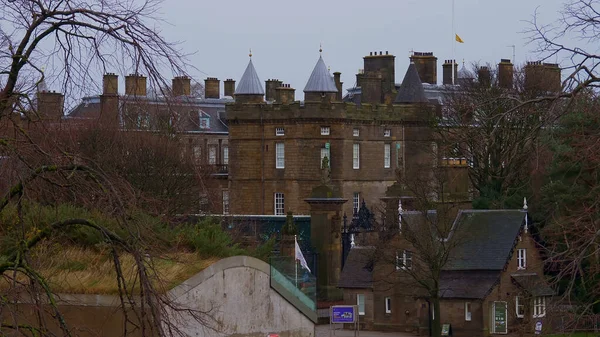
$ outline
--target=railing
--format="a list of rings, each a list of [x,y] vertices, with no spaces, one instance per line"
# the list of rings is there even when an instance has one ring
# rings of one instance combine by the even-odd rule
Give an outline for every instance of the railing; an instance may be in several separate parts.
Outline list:
[[[271,282],[276,283],[290,293],[312,311],[316,311],[316,277],[302,267],[291,257],[273,257],[270,259],[271,273]]]
[[[600,314],[592,315],[582,315],[568,314],[564,314],[559,318],[558,323],[560,324],[557,330],[565,333],[577,331],[598,332],[600,331]]]

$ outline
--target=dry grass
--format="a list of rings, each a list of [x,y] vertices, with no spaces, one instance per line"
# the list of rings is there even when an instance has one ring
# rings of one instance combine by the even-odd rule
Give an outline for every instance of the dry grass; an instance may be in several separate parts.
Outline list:
[[[45,277],[54,293],[87,294],[117,294],[118,292],[115,269],[112,256],[108,250],[86,249],[75,247],[61,247],[43,246],[36,249],[32,265]],[[159,258],[153,258],[151,268],[155,275],[153,281],[156,287],[164,292],[174,287],[218,260],[218,258],[202,259],[196,253],[178,252]],[[129,287],[134,286],[137,280],[137,269],[132,255],[121,255],[120,260],[123,272]],[[0,281],[0,288],[7,289],[8,283],[5,279]]]

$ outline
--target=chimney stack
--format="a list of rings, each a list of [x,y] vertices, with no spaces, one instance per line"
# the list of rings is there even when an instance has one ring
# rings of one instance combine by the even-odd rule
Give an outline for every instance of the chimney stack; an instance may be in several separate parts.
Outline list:
[[[64,113],[64,95],[53,91],[42,91],[37,93],[37,112],[41,119],[46,120],[59,120],[63,117]]]
[[[333,73],[334,77],[334,81],[336,85],[336,87],[338,91],[336,97],[336,101],[342,102],[342,88],[343,82],[341,82],[341,72],[335,72]]]
[[[275,89],[275,99],[278,103],[287,104],[291,103],[295,101],[295,89],[291,88],[290,84],[281,84],[281,86]]]
[[[235,80],[231,79],[226,79],[224,82],[224,96],[226,96],[233,97],[235,92]]]
[[[125,94],[133,96],[147,96],[147,79],[145,76],[138,74],[128,74],[125,79]]]
[[[502,59],[498,65],[498,83],[499,87],[507,89],[512,89],[513,85],[514,67],[510,59]]]
[[[117,75],[113,73],[106,73],[103,77],[103,90],[102,94],[105,95],[118,95],[118,75]]]
[[[442,65],[443,69],[443,84],[446,85],[451,85],[453,84],[452,77],[452,68],[454,68],[454,84],[458,84],[458,65],[455,60],[445,60],[444,64]],[[454,63],[454,67],[452,66]]]
[[[205,79],[205,98],[219,99],[220,97],[220,80],[218,80],[218,78],[210,77],[209,77]]]
[[[190,96],[191,94],[191,80],[189,77],[185,76],[179,76],[172,79],[172,88],[173,94],[175,97],[180,96]]]
[[[99,117],[102,122],[106,123],[111,126],[114,126],[118,124],[118,107],[119,103],[118,88],[118,75],[111,73],[106,73],[103,77],[103,91],[100,97],[100,113]],[[132,80],[130,78],[130,86]]]
[[[281,87],[283,82],[279,80],[275,79],[269,79],[265,81],[265,101],[272,101],[276,100],[276,95],[275,91],[277,87],[278,88]]]
[[[488,87],[491,85],[491,74],[489,69],[487,66],[483,66],[478,69],[478,81],[481,86]]]
[[[410,58],[411,62],[415,63],[416,68],[422,83],[437,84],[437,57],[433,56],[433,52],[414,52]]]
[[[395,97],[395,56],[390,54],[386,51],[385,55],[381,50],[364,57],[364,72],[363,79],[368,79],[360,86],[363,87],[362,93],[362,97],[368,97],[366,102],[363,98],[361,102],[374,103],[387,103],[387,101],[391,102]],[[365,91],[374,90],[377,92],[367,92],[365,96]],[[364,88],[367,84],[368,81],[368,88]]]

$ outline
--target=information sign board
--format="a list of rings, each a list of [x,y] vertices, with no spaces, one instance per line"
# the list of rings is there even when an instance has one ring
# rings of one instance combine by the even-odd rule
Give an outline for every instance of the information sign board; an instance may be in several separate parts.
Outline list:
[[[356,306],[345,305],[341,305],[337,306],[331,306],[331,323],[355,323],[356,319]]]

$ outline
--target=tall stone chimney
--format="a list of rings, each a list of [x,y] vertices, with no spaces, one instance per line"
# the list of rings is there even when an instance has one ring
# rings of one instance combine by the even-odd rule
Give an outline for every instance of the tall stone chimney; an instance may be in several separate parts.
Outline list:
[[[491,74],[489,68],[486,66],[481,66],[478,70],[478,81],[481,86],[483,86],[487,87],[491,86]]]
[[[414,62],[418,73],[420,78],[423,83],[437,84],[437,57],[434,56],[433,52],[414,52],[410,58],[411,62]]]
[[[513,89],[514,67],[512,63],[510,59],[502,59],[498,65],[498,83],[499,87],[507,89]]]
[[[282,84],[281,86],[275,89],[276,94],[275,95],[275,101],[279,103],[286,104],[287,104],[291,103],[295,101],[295,89],[290,86],[290,84]]]
[[[125,81],[125,94],[133,96],[147,96],[147,79],[145,76],[138,74],[131,74],[126,76]]]
[[[37,112],[42,120],[53,120],[58,121],[63,117],[64,113],[64,94],[51,91],[41,91],[37,93]]]
[[[458,85],[458,65],[455,60],[445,60],[443,66],[442,64],[443,70],[443,84],[446,85],[452,85],[453,81],[452,76],[452,70],[453,66],[452,66],[454,63],[454,83]]]
[[[216,78],[213,77],[209,77],[205,79],[205,98],[212,98],[216,99],[220,98],[220,82],[221,81]]]
[[[226,79],[224,82],[224,96],[226,96],[233,97],[235,92],[235,80],[231,79]]]
[[[363,58],[364,62],[364,74],[361,86],[362,88],[362,102],[373,103],[382,103],[393,100],[395,88],[395,56],[390,54],[386,50],[385,54],[381,51],[377,52],[372,52]],[[378,92],[369,92],[375,90]],[[368,99],[365,102],[365,97]],[[365,96],[365,89],[367,91]]]
[[[269,79],[265,81],[265,100],[268,101],[272,101],[276,100],[276,94],[275,89],[281,87],[281,86],[283,82],[277,79]]]
[[[172,87],[173,95],[177,97],[178,96],[190,96],[191,94],[191,80],[189,77],[185,76],[179,76],[172,79]]]
[[[336,87],[338,91],[336,97],[336,101],[342,102],[342,96],[343,82],[341,82],[341,72],[335,72],[333,73],[334,77],[334,81],[336,85]]]
[[[118,107],[119,103],[118,86],[118,75],[111,73],[106,73],[103,77],[103,91],[100,97],[100,114],[99,119],[103,122],[113,126],[117,126],[119,121]]]

